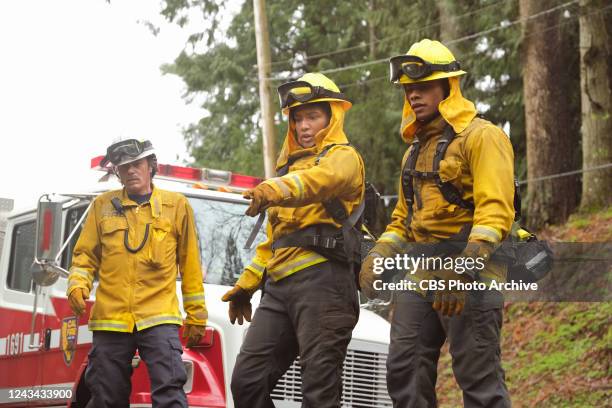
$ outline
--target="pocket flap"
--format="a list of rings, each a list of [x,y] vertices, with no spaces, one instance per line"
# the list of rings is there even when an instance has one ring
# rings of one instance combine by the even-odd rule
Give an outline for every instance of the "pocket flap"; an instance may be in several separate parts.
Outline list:
[[[457,179],[461,174],[461,162],[453,158],[447,158],[449,159],[444,159],[440,161],[440,167],[439,171],[440,179],[445,182]]]
[[[111,217],[102,220],[101,224],[101,228],[102,234],[110,234],[116,231],[121,230],[125,230],[128,228],[126,219],[122,217]]]
[[[172,225],[171,221],[165,218],[161,218],[156,220],[152,223],[152,227],[155,229],[161,230],[165,232],[170,232],[172,229]]]

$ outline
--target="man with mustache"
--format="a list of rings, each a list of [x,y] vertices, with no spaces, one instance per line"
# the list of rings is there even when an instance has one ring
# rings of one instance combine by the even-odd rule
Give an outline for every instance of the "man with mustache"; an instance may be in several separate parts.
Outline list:
[[[72,311],[79,317],[86,309],[85,301],[93,287],[94,277],[98,278],[95,301],[88,323],[93,333],[93,342],[84,379],[93,397],[93,406],[100,408],[128,407],[131,389],[132,359],[136,350],[146,364],[151,382],[151,396],[154,407],[187,407],[187,401],[183,386],[187,378],[181,356],[183,348],[178,335],[179,327],[184,324],[183,333],[189,347],[197,345],[204,333],[207,319],[198,241],[192,208],[183,194],[157,189],[152,181],[157,169],[157,160],[151,142],[128,139],[110,145],[101,165],[109,163],[125,188],[102,194],[95,199],[74,250],[68,283],[67,293]],[[183,306],[188,318],[183,322],[176,293],[176,280],[180,270]]]

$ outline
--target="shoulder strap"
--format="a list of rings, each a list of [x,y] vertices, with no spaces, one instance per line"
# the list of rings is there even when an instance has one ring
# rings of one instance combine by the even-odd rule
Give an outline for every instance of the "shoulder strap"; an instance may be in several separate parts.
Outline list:
[[[514,221],[518,221],[520,220],[522,215],[521,212],[522,201],[521,200],[520,187],[519,183],[518,178],[515,177],[514,180],[514,197],[513,201],[514,205],[515,213]]]
[[[475,208],[474,203],[463,199],[460,193],[454,185],[449,182],[442,182],[439,176],[439,166],[441,161],[444,157],[447,149],[449,145],[455,137],[455,133],[451,126],[446,126],[443,137],[436,147],[436,151],[434,157],[433,166],[434,178],[439,189],[444,197],[448,202],[473,211]],[[520,190],[518,180],[514,177],[514,194],[513,203],[515,211],[515,215],[514,220],[517,221],[521,218],[521,201]]]
[[[349,215],[343,205],[339,198],[335,197],[328,201],[322,203],[327,213],[336,221],[342,225],[348,218],[349,220]],[[338,144],[332,144],[325,146],[321,152],[317,156],[315,160],[315,166],[318,165],[322,157],[324,157],[333,147],[338,146],[347,146],[351,147],[356,150],[354,146],[349,143],[340,143]],[[353,212],[353,213],[357,212],[358,208]],[[360,212],[363,213],[363,208]],[[358,219],[361,215],[359,213]]]
[[[414,171],[416,167],[416,163],[420,149],[420,144],[417,138],[410,147],[410,151],[401,174],[401,183],[408,212],[408,216],[406,220],[406,225],[409,226],[411,222],[413,214],[414,194],[414,188],[413,183]]]
[[[347,146],[351,147],[356,150],[354,146],[353,146],[349,143],[339,143],[335,144],[330,144],[324,147],[320,153],[317,156],[315,160],[315,165],[319,164],[321,158],[325,156],[333,147],[338,146]]]
[[[337,197],[323,203],[322,204],[330,216],[339,223],[342,224],[349,218],[349,216],[341,201]],[[324,147],[322,150],[317,156],[315,160],[315,165],[318,165],[322,157],[324,157],[334,146],[349,146],[356,150],[350,143],[340,143],[336,144],[330,144]],[[290,158],[284,166],[277,170],[277,176],[280,177],[288,174],[289,168],[297,158]],[[358,217],[359,218],[363,212],[363,207]],[[357,212],[358,208],[353,212]]]
[[[280,168],[278,169],[276,173],[277,177],[281,177],[285,175],[289,172],[289,168],[297,159],[297,157],[293,157],[288,159],[287,163]]]
[[[472,211],[475,209],[474,203],[463,199],[458,189],[451,182],[443,182],[439,175],[440,162],[444,158],[449,145],[454,139],[456,135],[452,127],[447,125],[444,130],[443,136],[437,144],[434,156],[432,172],[417,172],[415,169],[420,147],[418,140],[415,140],[411,146],[412,147],[401,174],[401,182],[408,211],[408,216],[406,220],[406,225],[410,225],[413,213],[414,193],[413,178],[416,176],[422,178],[433,178],[443,197],[450,203]],[[514,194],[515,222],[521,218],[521,200],[519,184],[515,177],[514,182],[515,189]]]
[[[447,125],[444,130],[443,135],[436,147],[433,162],[433,167],[434,179],[438,188],[443,196],[448,202],[473,211],[475,207],[473,203],[463,199],[461,194],[457,188],[450,182],[442,182],[442,181],[439,175],[439,168],[441,160],[443,159],[450,144],[455,137],[455,133],[451,126]]]

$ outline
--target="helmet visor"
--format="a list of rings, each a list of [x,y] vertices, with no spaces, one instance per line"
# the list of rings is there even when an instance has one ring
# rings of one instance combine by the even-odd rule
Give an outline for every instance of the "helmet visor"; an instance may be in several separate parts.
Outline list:
[[[135,139],[130,139],[118,142],[108,147],[107,152],[102,164],[104,165],[108,162],[114,165],[117,165],[127,159],[136,158],[146,150],[151,150],[152,146],[149,140],[141,142]]]
[[[343,93],[334,92],[320,86],[314,86],[305,81],[293,81],[280,85],[277,90],[279,97],[281,110],[282,109],[289,107],[297,102],[304,103],[317,99],[325,97],[344,100],[348,100]]]
[[[454,61],[448,64],[432,64],[419,57],[410,55],[403,55],[399,56],[393,57],[390,60],[390,82],[398,82],[403,74],[414,80],[422,79],[437,71],[447,72],[460,71],[460,65],[458,61]]]

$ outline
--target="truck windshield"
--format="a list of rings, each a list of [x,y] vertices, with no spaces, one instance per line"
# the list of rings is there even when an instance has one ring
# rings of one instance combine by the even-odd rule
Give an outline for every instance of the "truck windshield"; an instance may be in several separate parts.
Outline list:
[[[202,265],[206,274],[205,283],[224,285],[234,285],[245,266],[249,264],[254,254],[256,245],[265,239],[265,226],[262,227],[250,251],[243,248],[257,218],[245,216],[246,205],[241,203],[219,201],[198,197],[188,197],[193,209],[198,233]]]

